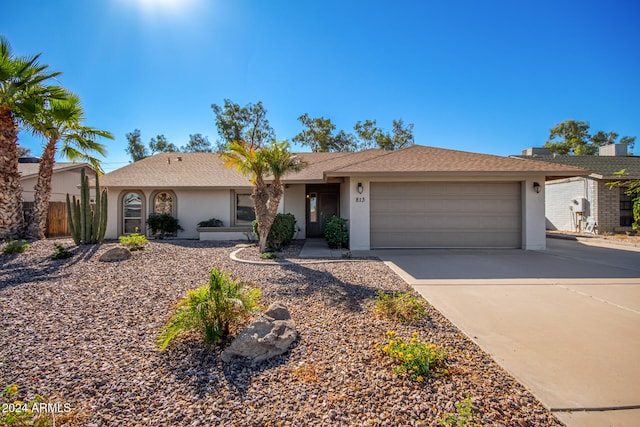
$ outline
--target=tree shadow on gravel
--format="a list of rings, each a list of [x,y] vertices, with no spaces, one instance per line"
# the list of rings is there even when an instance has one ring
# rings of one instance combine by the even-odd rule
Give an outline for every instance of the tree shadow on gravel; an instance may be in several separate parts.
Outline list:
[[[65,278],[72,274],[64,272],[64,268],[72,266],[82,261],[86,261],[92,258],[100,248],[100,244],[76,246],[69,251],[74,255],[68,259],[55,260],[51,259],[51,255],[55,252],[55,248],[52,244],[51,254],[34,260],[34,257],[29,257],[24,254],[0,255],[0,290],[9,287],[34,282],[43,282]]]
[[[244,396],[252,383],[254,377],[264,371],[286,363],[290,355],[290,351],[299,345],[299,336],[291,346],[289,352],[260,363],[253,363],[247,359],[237,358],[229,363],[222,362],[220,356],[227,343],[223,346],[208,346],[204,343],[190,339],[183,341],[172,349],[168,349],[159,356],[163,368],[175,376],[176,380],[181,383],[183,387],[192,389],[200,399],[212,394],[223,394],[227,388],[240,396]]]
[[[317,270],[298,264],[286,264],[280,264],[281,268],[291,273],[288,277],[284,278],[274,279],[272,283],[282,285],[277,292],[281,296],[285,298],[304,296],[310,296],[314,294],[321,294],[327,301],[328,305],[338,305],[352,312],[361,312],[364,308],[363,302],[373,299],[378,289],[368,286],[346,282],[337,278],[331,272]]]

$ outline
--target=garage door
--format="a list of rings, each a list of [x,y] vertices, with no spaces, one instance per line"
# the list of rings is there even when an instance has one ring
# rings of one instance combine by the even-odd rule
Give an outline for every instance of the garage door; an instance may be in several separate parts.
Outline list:
[[[520,183],[516,182],[500,183],[417,183],[371,183],[371,218],[371,248],[480,248],[484,247],[499,248],[521,248],[522,225]]]

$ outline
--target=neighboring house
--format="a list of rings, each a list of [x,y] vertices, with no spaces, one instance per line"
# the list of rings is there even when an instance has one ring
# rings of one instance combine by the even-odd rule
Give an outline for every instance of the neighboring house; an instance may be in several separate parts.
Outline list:
[[[450,248],[478,248],[483,247],[545,249],[544,184],[547,177],[570,177],[589,174],[585,170],[569,166],[415,145],[398,151],[371,150],[349,153],[298,153],[310,166],[300,172],[284,176],[285,191],[279,211],[294,214],[299,226],[298,238],[323,236],[325,220],[335,215],[349,219],[350,249],[433,247]],[[101,185],[108,188],[109,205],[108,238],[145,229],[145,220],[151,212],[167,212],[178,218],[183,230],[177,234],[182,238],[219,239],[244,239],[253,218],[252,188],[247,177],[225,166],[216,153],[161,153],[116,170],[101,177]],[[217,229],[198,229],[197,223],[213,217],[222,220],[224,227]]]
[[[84,163],[66,162],[56,162],[54,165],[51,186],[51,191],[49,211],[46,236],[49,237],[69,235],[66,216],[66,194],[80,196],[80,191],[79,187],[81,172],[84,168],[86,174],[90,177],[95,174],[95,170],[89,165]],[[33,157],[19,158],[18,170],[21,175],[21,183],[23,191],[23,199],[25,207],[25,213],[29,212],[34,201],[35,189],[38,179],[39,159]]]
[[[576,231],[586,231],[590,220],[595,226],[595,231],[601,233],[632,231],[632,197],[625,194],[625,187],[610,188],[606,183],[628,179],[640,179],[640,157],[628,155],[626,144],[614,144],[600,147],[599,155],[587,156],[552,156],[548,149],[540,148],[531,148],[524,151],[520,157],[547,162],[584,168],[591,171],[591,175],[579,177],[564,177],[546,182],[546,227],[551,230]],[[627,174],[624,178],[614,173],[625,168]]]

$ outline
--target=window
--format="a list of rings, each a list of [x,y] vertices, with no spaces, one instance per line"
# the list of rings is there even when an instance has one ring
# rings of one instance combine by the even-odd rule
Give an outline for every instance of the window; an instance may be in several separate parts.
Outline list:
[[[235,225],[250,225],[255,218],[255,211],[253,202],[250,194],[243,194],[235,193]]]
[[[632,209],[633,203],[632,196],[625,194],[626,188],[620,187],[620,226],[627,227],[631,227],[633,222],[633,214]]]
[[[153,203],[153,209],[154,213],[163,214],[167,214],[174,215],[173,211],[174,203],[174,199],[173,195],[167,192],[159,192],[154,196]]]
[[[317,208],[317,193],[310,193],[309,200],[309,222],[311,223],[315,223],[318,221]]]
[[[143,225],[142,210],[142,198],[140,194],[135,192],[131,192],[124,195],[122,202],[123,234],[129,234],[139,232],[144,229]]]

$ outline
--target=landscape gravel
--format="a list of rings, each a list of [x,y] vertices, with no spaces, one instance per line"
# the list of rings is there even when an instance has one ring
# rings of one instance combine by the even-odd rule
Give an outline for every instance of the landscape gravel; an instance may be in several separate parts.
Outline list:
[[[401,324],[375,316],[372,307],[377,289],[411,291],[384,263],[371,261],[315,264],[250,265],[230,260],[236,242],[207,242],[184,240],[153,241],[126,261],[108,263],[98,262],[98,256],[119,243],[76,247],[67,239],[37,241],[23,254],[0,255],[0,388],[17,383],[23,400],[42,394],[48,402],[69,403],[73,412],[57,414],[56,425],[125,426],[402,426],[438,425],[444,414],[456,412],[455,405],[470,395],[476,424],[498,426],[551,426],[562,425],[525,389],[427,302],[427,318],[411,324]],[[279,300],[289,308],[300,335],[289,353],[256,365],[243,361],[227,365],[220,362],[221,346],[208,347],[195,335],[186,336],[161,352],[155,347],[155,336],[185,292],[207,282],[210,270],[215,267],[261,288],[263,306]],[[444,347],[449,355],[449,375],[429,377],[421,385],[394,374],[392,361],[380,350],[390,329],[406,339],[418,331],[419,339]],[[55,242],[61,243],[75,255],[67,260],[51,260]],[[294,260],[301,243],[297,242],[283,255]],[[244,257],[259,259],[256,249],[249,247]]]

